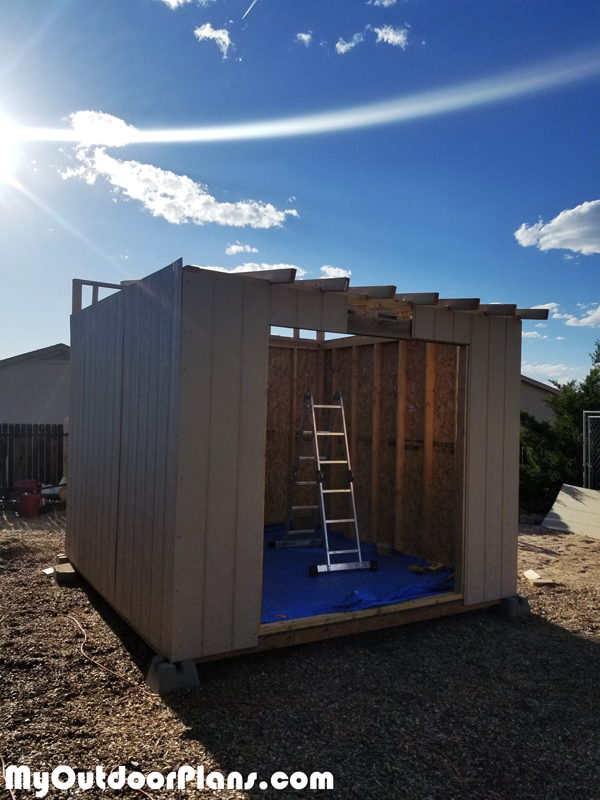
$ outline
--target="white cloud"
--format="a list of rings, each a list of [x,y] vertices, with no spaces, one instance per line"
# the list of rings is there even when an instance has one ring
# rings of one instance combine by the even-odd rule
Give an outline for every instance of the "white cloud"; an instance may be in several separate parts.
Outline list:
[[[312,39],[312,32],[310,31],[307,33],[298,33],[296,36],[296,40],[308,47]]]
[[[175,9],[183,5],[191,2],[193,0],[161,0],[172,9]],[[206,7],[217,0],[198,0],[199,4]]]
[[[356,33],[349,42],[346,41],[340,38],[335,47],[338,54],[344,54],[355,47],[356,45],[364,40],[364,33]]]
[[[543,328],[547,327],[547,324],[545,323],[540,322],[535,325],[536,328]]]
[[[568,338],[566,337],[559,336],[555,338],[557,339],[555,340],[561,340],[559,341],[565,340]]]
[[[185,176],[134,161],[122,161],[109,156],[103,148],[78,148],[77,158],[81,163],[80,167],[68,169],[62,174],[63,178],[78,177],[93,185],[98,177],[103,177],[118,191],[127,197],[138,201],[156,217],[162,217],[172,224],[191,222],[199,225],[210,223],[239,227],[265,228],[280,227],[288,214],[298,215],[294,210],[280,211],[272,205],[250,200],[233,203],[218,201],[208,193],[206,187]]]
[[[597,307],[586,312],[582,318],[578,319],[572,315],[565,324],[569,326],[588,327],[592,327],[596,328],[600,327],[600,307]]]
[[[563,364],[540,364],[536,365],[529,363],[523,362],[521,366],[521,373],[533,378],[544,381],[555,380],[559,381],[580,380],[588,371],[580,367],[573,367]]]
[[[106,113],[86,110],[73,113],[68,117],[72,127],[80,136],[81,145],[88,146],[95,144],[100,144],[108,146],[124,146],[135,140],[138,129],[126,123],[121,119]]]
[[[175,9],[187,3],[191,2],[191,0],[164,0],[162,1],[172,9]]]
[[[533,308],[548,309],[550,318],[555,319],[565,319],[569,320],[575,318],[571,314],[559,312],[560,305],[556,303],[553,302],[549,303],[533,306]]]
[[[396,4],[397,0],[369,0],[368,4],[372,4],[375,6],[389,7]]]
[[[546,337],[542,337],[542,335],[535,331],[531,331],[527,332],[522,332],[522,338],[548,338]]]
[[[351,271],[340,268],[335,267],[328,265],[322,266],[320,271],[324,273],[328,277],[332,278],[337,277],[351,277]]]
[[[306,271],[300,268],[295,265],[279,263],[280,264],[254,263],[248,262],[233,268],[226,268],[218,266],[203,266],[200,268],[227,273],[240,273],[256,271],[260,271],[282,269],[288,269],[292,268],[297,270],[296,276],[301,277],[305,275]]]
[[[392,45],[401,47],[403,50],[407,47],[408,41],[408,29],[404,28],[396,28],[396,29],[389,25],[386,25],[380,28],[375,27],[373,30],[377,35],[377,42],[382,41]]]
[[[519,244],[525,247],[536,245],[542,251],[553,249],[566,249],[576,253],[587,255],[600,253],[600,200],[586,202],[572,209],[562,211],[556,218],[545,224],[541,221],[531,226],[524,223],[514,234]]]
[[[208,40],[213,40],[217,45],[223,54],[223,59],[227,58],[227,50],[232,44],[229,36],[229,32],[225,29],[214,29],[210,23],[207,23],[202,26],[195,29],[194,34],[199,41]]]
[[[228,246],[225,252],[228,255],[234,255],[242,252],[253,253],[259,253],[258,249],[249,245],[242,245],[239,241],[234,244]]]

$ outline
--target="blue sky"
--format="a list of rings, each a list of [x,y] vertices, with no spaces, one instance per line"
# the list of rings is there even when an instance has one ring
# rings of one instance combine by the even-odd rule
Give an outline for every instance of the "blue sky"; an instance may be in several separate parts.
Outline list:
[[[182,256],[185,263],[230,269],[293,264],[312,278],[349,272],[354,284],[396,284],[399,291],[437,291],[444,297],[480,297],[483,302],[511,302],[523,307],[550,305],[548,323],[524,322],[523,371],[534,378],[563,380],[586,375],[595,339],[600,337],[600,149],[599,145],[600,3],[590,0],[258,0],[248,12],[251,0],[106,0],[94,3],[60,0],[3,0],[0,16],[0,240],[2,244],[0,358],[67,340],[72,277],[113,282],[142,277]]]

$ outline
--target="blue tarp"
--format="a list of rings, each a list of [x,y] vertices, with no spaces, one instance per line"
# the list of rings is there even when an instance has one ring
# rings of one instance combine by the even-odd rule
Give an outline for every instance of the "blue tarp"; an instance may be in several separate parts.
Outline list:
[[[309,565],[326,563],[323,548],[299,548],[273,549],[264,547],[261,623],[266,623],[389,604],[434,594],[453,591],[454,585],[453,579],[447,581],[453,570],[447,567],[441,572],[419,574],[409,571],[409,565],[430,563],[416,557],[393,551],[391,556],[377,557],[374,544],[361,544],[363,561],[378,560],[378,571],[357,570],[321,573],[316,577],[309,577]],[[351,548],[350,540],[340,533],[330,532],[330,549]],[[265,543],[283,537],[283,526],[266,526],[265,531]],[[351,560],[351,557],[337,557],[337,560]]]

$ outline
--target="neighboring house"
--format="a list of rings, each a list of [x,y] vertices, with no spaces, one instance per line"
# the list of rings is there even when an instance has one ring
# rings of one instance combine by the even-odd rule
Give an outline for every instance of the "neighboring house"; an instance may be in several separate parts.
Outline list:
[[[0,423],[35,424],[63,424],[69,413],[69,395],[70,349],[68,345],[60,343],[48,347],[0,360]]]
[[[540,421],[554,422],[554,414],[545,401],[552,395],[558,394],[559,390],[555,387],[530,378],[521,374],[521,410],[530,414]]]

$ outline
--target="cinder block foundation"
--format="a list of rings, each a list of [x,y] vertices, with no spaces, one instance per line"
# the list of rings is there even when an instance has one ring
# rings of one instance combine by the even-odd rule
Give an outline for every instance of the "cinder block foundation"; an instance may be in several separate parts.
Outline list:
[[[162,696],[187,688],[192,688],[200,684],[195,661],[190,659],[175,663],[170,662],[165,656],[157,655],[152,659],[146,680],[147,685],[151,691]]]

